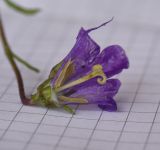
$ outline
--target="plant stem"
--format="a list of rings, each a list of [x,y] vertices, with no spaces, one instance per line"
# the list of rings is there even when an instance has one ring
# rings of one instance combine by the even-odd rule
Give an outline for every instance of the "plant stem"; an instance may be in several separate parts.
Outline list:
[[[21,100],[21,102],[25,105],[30,105],[30,99],[27,98],[25,94],[24,86],[22,77],[18,67],[15,62],[14,60],[14,56],[13,55],[12,50],[11,50],[5,35],[3,26],[1,16],[0,17],[0,36],[4,50],[6,56],[15,74],[17,81],[18,85],[19,93]]]

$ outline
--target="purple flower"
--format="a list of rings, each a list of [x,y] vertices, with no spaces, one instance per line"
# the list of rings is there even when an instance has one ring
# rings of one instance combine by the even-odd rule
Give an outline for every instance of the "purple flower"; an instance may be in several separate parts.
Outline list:
[[[115,101],[113,98],[119,90],[121,84],[119,80],[111,77],[119,73],[124,69],[127,69],[129,66],[129,62],[127,57],[122,47],[118,45],[112,45],[106,48],[100,52],[100,47],[89,35],[90,32],[101,27],[109,22],[107,22],[98,27],[87,30],[81,28],[78,34],[76,42],[74,46],[68,55],[58,64],[53,68],[48,79],[37,88],[37,93],[32,96],[32,102],[47,106],[53,106],[57,107],[66,106],[69,104],[97,104],[101,109],[109,111],[117,111],[117,106]]]

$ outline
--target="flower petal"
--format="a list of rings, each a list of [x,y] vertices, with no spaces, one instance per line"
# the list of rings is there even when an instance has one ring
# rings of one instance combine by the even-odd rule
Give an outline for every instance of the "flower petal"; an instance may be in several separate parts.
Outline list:
[[[129,62],[127,57],[123,49],[123,48],[118,45],[114,45],[110,46],[106,48],[100,53],[95,62],[95,64],[101,64],[103,67],[103,69],[107,77],[110,77],[121,72],[123,69],[127,69],[129,66]]]
[[[80,74],[88,71],[91,67],[96,57],[100,52],[100,48],[98,44],[88,35],[88,31],[87,31],[82,28],[81,28],[77,37],[77,40],[74,46],[71,51],[65,59],[67,60],[70,59],[72,60],[75,68],[75,73],[69,78],[72,78]]]
[[[98,107],[102,109],[102,110],[109,111],[116,111],[117,109],[117,105],[113,98],[109,98],[105,101],[101,102],[99,102]]]
[[[68,58],[68,57],[75,60],[76,61],[78,59],[83,60],[89,64],[92,63],[95,58],[99,53],[100,52],[100,48],[98,44],[88,35],[88,31],[87,31],[82,28],[81,28],[78,34],[76,42],[74,46],[71,51],[66,58]]]
[[[70,78],[75,77],[75,76],[81,74],[79,73],[84,73],[84,72],[89,70],[89,69],[93,63],[96,57],[99,53],[100,52],[100,48],[98,44],[94,41],[91,38],[88,34],[88,31],[87,31],[82,28],[81,28],[77,37],[77,40],[74,46],[68,55],[64,58],[63,63],[61,67],[57,73],[57,74],[53,80],[52,83],[53,86],[55,82],[55,81],[58,77],[60,73],[63,69],[66,63],[70,60],[73,62],[75,71],[74,72]]]
[[[117,79],[109,79],[105,85],[100,85],[96,82],[92,80],[86,82],[81,85],[78,86],[71,89],[65,93],[62,93],[66,96],[73,98],[82,98],[87,100],[89,104],[90,103],[95,103],[99,104],[101,102],[107,102],[108,100],[108,98],[112,98],[118,91],[121,84],[119,80]]]

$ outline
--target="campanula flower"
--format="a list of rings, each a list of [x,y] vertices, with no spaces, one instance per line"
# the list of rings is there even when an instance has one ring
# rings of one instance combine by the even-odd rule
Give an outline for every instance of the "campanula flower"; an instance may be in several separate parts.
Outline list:
[[[78,34],[75,45],[71,50],[69,54],[58,64],[52,69],[49,76],[47,80],[46,80],[37,88],[37,92],[32,95],[32,103],[46,106],[51,107],[63,107],[68,110],[71,109],[67,106],[70,104],[97,104],[102,110],[113,111],[117,111],[117,106],[114,97],[117,93],[120,87],[121,83],[118,79],[113,78],[113,76],[119,73],[124,69],[127,69],[129,66],[129,62],[124,50],[121,46],[117,45],[112,45],[107,47],[100,52],[100,46],[88,35],[91,31],[95,30],[108,23],[108,21],[98,27],[87,30],[81,28]]]

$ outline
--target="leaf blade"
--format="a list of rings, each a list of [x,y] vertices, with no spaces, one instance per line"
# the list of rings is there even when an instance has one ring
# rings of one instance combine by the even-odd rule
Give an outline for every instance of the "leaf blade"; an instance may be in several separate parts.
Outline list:
[[[4,0],[5,3],[11,8],[17,11],[26,15],[32,15],[36,14],[41,10],[38,8],[31,8],[31,9],[23,7],[24,6],[21,6],[10,0]]]
[[[24,60],[14,53],[12,53],[13,57],[18,61],[29,69],[38,73],[41,71],[37,68],[33,66],[26,61]]]

